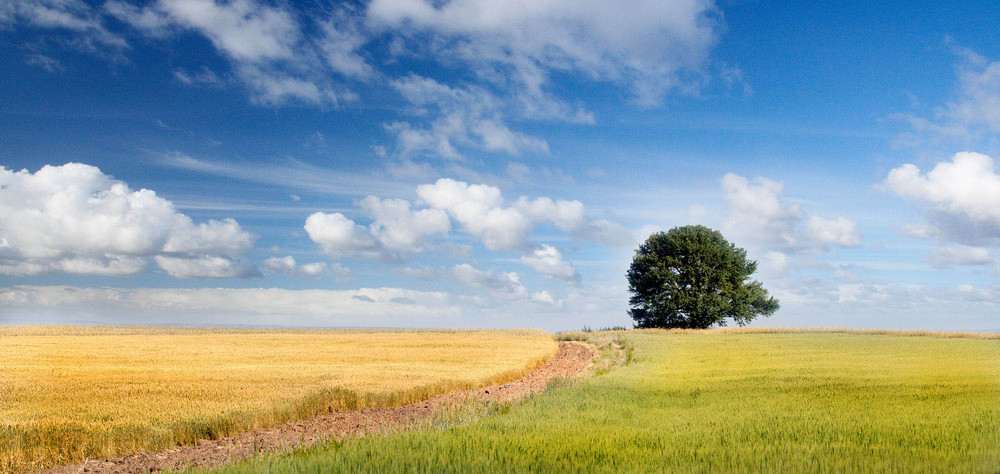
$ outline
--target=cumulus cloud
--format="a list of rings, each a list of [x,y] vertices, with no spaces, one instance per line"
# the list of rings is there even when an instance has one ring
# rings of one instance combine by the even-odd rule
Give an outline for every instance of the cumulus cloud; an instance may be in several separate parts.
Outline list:
[[[540,197],[532,199],[522,195],[512,206],[534,221],[539,222],[550,222],[560,229],[568,233],[581,232],[588,223],[585,213],[584,205],[580,201],[556,200],[546,197]]]
[[[242,259],[253,244],[254,236],[244,230],[233,219],[215,220],[196,224],[187,216],[176,211],[172,203],[145,189],[135,191],[92,166],[75,163],[59,166],[45,166],[33,174],[25,170],[16,172],[0,167],[0,272],[11,274],[33,274],[57,271],[82,274],[121,275],[142,272],[148,257],[155,257],[158,264],[171,275],[179,277],[243,277],[256,275],[256,270]]]
[[[906,164],[891,170],[883,184],[890,191],[903,198],[920,203],[929,211],[931,227],[919,228],[927,235],[942,234],[946,239],[966,243],[996,242],[1000,237],[1000,177],[993,159],[985,155],[969,152],[955,154],[951,162],[941,162],[924,175],[916,165]]]
[[[524,250],[528,248],[527,237],[531,227],[531,221],[515,208],[503,207],[503,198],[499,188],[483,184],[474,185],[446,178],[442,178],[433,184],[424,184],[417,187],[417,195],[431,207],[444,210],[462,226],[462,230],[478,238],[488,250],[515,251]]]
[[[306,219],[304,227],[311,240],[320,245],[325,253],[338,257],[371,258],[379,258],[381,253],[376,240],[370,235],[364,227],[356,224],[350,219],[339,213],[327,213],[318,212],[311,215]]]
[[[861,244],[861,236],[858,232],[856,223],[842,216],[832,220],[813,215],[806,219],[806,214],[800,205],[782,203],[784,183],[759,176],[753,181],[730,172],[722,178],[722,187],[725,198],[730,207],[730,215],[725,224],[728,231],[738,236],[743,240],[761,249],[787,253],[812,247],[840,246],[853,247]],[[801,229],[805,220],[805,230]]]
[[[631,234],[620,225],[606,220],[591,220],[586,217],[584,205],[578,201],[556,200],[546,197],[531,199],[522,196],[510,206],[506,205],[500,189],[486,184],[474,184],[443,178],[432,184],[419,185],[417,189],[418,196],[431,207],[444,210],[461,225],[463,230],[479,239],[487,249],[504,251],[525,252],[532,249],[527,237],[536,223],[549,223],[578,239],[600,242],[610,246],[627,246],[633,242]]]
[[[619,224],[606,220],[591,220],[586,217],[584,204],[577,200],[556,200],[546,197],[540,197],[532,199],[522,195],[512,206],[534,222],[552,224],[561,230],[581,240],[596,241],[612,247],[626,247],[632,244],[634,240],[630,232]]]
[[[579,281],[579,275],[571,264],[563,259],[560,250],[547,245],[537,246],[528,240],[535,225],[548,223],[576,238],[618,246],[634,241],[632,235],[618,224],[603,220],[591,220],[587,218],[584,205],[578,201],[554,200],[545,196],[533,199],[522,197],[510,205],[506,203],[499,188],[484,184],[472,184],[445,178],[431,184],[417,186],[418,207],[405,199],[383,199],[370,195],[358,203],[361,211],[371,219],[368,225],[359,224],[340,213],[314,213],[307,218],[304,227],[311,240],[320,245],[324,252],[335,257],[379,260],[391,263],[401,263],[429,248],[441,249],[448,243],[428,242],[431,236],[448,237],[453,219],[458,231],[469,234],[488,250],[524,254],[523,261],[544,276],[569,281]]]
[[[561,251],[555,247],[544,244],[530,253],[521,257],[521,262],[532,268],[540,274],[548,278],[560,279],[569,282],[579,282],[580,276],[575,267],[569,262],[563,259]]]
[[[450,229],[450,221],[446,213],[439,209],[424,209],[417,211],[411,210],[409,201],[401,199],[380,199],[373,196],[369,196],[359,203],[364,212],[374,219],[369,228],[371,235],[380,242],[382,246],[392,251],[411,252],[418,252],[422,250],[418,244],[423,237],[437,234],[446,235]]]
[[[741,176],[730,173],[722,178],[722,188],[732,213],[726,223],[730,228],[746,237],[768,246],[783,247],[794,247],[799,244],[795,229],[796,224],[803,218],[804,213],[799,205],[784,205],[779,200],[784,188],[784,183],[761,177],[756,178],[753,183]]]
[[[436,209],[411,210],[409,201],[399,199],[387,199],[383,200],[373,196],[369,196],[360,202],[360,207],[373,221],[368,227],[362,226],[339,213],[326,214],[321,212],[314,213],[306,219],[305,229],[312,240],[321,245],[326,253],[341,257],[375,259],[398,261],[410,255],[424,251],[421,244],[425,237],[437,234],[446,235],[450,229],[450,221],[444,211]]]

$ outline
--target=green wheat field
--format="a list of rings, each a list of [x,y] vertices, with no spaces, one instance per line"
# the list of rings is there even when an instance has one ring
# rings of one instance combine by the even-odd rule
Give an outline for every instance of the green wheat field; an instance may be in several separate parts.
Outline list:
[[[660,471],[689,472],[1000,472],[1000,341],[993,335],[822,332],[712,331],[667,332],[654,330],[564,334],[563,338],[588,339],[609,351],[611,341],[626,346],[626,363],[589,378],[567,382],[519,405],[470,407],[441,420],[407,430],[329,443],[284,454],[267,455],[222,469],[221,472],[477,472]]]

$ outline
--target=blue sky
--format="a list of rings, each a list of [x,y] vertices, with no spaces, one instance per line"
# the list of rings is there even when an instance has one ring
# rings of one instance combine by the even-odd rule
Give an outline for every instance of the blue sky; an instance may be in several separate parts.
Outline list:
[[[991,2],[910,2],[807,5],[740,1],[593,1],[377,0],[345,3],[187,0],[126,1],[27,0],[0,4],[0,284],[1,323],[216,324],[427,327],[540,327],[554,330],[629,324],[624,274],[636,246],[652,232],[695,222],[719,229],[760,263],[758,277],[782,303],[781,311],[755,325],[1000,330],[1000,176],[996,164],[1000,126],[1000,13]]]

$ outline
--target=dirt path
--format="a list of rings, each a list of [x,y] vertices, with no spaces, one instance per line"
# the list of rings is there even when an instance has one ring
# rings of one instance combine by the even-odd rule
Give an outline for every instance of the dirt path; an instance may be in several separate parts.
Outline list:
[[[145,452],[104,460],[91,460],[80,464],[58,467],[45,473],[77,473],[81,472],[126,473],[153,471],[191,466],[216,466],[250,457],[257,453],[285,450],[332,438],[355,436],[388,428],[401,428],[432,415],[438,408],[474,397],[481,400],[502,402],[517,400],[544,389],[549,381],[558,377],[570,377],[581,373],[592,361],[595,351],[592,346],[573,342],[560,342],[556,355],[540,367],[521,379],[505,384],[440,395],[424,401],[393,408],[365,409],[327,414],[269,429],[244,433],[216,440],[203,440],[196,446],[184,446],[161,452]]]

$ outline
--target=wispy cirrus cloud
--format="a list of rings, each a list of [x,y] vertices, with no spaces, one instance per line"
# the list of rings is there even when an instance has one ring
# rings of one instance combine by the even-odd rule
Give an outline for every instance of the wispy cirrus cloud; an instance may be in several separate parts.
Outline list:
[[[423,0],[374,0],[367,6],[368,21],[384,31],[403,33],[410,46],[445,59],[464,61],[484,77],[492,75],[517,84],[527,95],[542,99],[549,74],[555,71],[572,71],[594,79],[624,84],[631,89],[638,102],[655,105],[667,93],[692,86],[689,77],[702,74],[710,50],[717,40],[721,19],[713,3],[705,0],[633,1],[622,3],[595,1],[557,1],[514,4],[483,0],[456,0],[442,3]]]
[[[709,56],[724,25],[712,0],[629,1],[624,4],[602,1],[571,2],[563,0],[526,5],[513,2],[394,0],[375,0],[364,5],[344,4],[329,7],[248,0],[157,0],[140,5],[127,0],[108,0],[99,9],[77,0],[28,0],[0,7],[0,23],[76,32],[80,38],[123,50],[129,47],[125,39],[137,34],[163,44],[177,43],[184,34],[203,37],[222,61],[212,66],[174,67],[174,76],[181,84],[221,88],[236,85],[245,89],[254,103],[269,106],[303,105],[329,108],[383,96],[388,87],[407,105],[399,116],[385,121],[385,130],[395,138],[394,157],[406,160],[416,155],[457,160],[471,151],[521,155],[550,153],[547,140],[522,131],[525,120],[592,124],[597,119],[574,96],[551,86],[552,75],[571,75],[581,81],[606,83],[628,89],[636,102],[655,107],[668,94],[693,92],[713,74]],[[113,34],[104,24],[110,22],[127,27]],[[400,59],[416,64],[399,70]],[[458,74],[433,74],[443,67]],[[36,65],[52,68],[52,63],[38,59]]]
[[[943,104],[926,113],[902,113],[894,116],[908,123],[909,129],[897,136],[897,143],[920,149],[959,145],[965,148],[991,143],[995,146],[995,136],[1000,130],[1000,61],[994,61],[970,49],[955,45],[949,40],[956,59],[955,64],[956,83],[953,95]]]
[[[346,14],[339,12],[318,21],[319,33],[306,36],[298,12],[282,5],[271,5],[251,0],[233,0],[225,3],[212,0],[160,0],[141,8],[123,1],[110,1],[105,6],[106,12],[151,38],[167,40],[183,32],[193,32],[204,36],[229,63],[233,74],[251,93],[254,100],[264,104],[280,105],[289,102],[322,105],[354,100],[357,96],[332,79],[331,75],[360,79],[370,75],[372,69],[356,50],[366,42],[352,22],[337,21]],[[197,78],[183,71],[179,77]]]
[[[168,153],[162,157],[162,163],[167,166],[250,182],[274,185],[290,189],[351,196],[362,196],[373,192],[392,197],[412,194],[413,186],[401,180],[397,180],[371,173],[358,173],[346,171],[336,171],[291,159],[283,163],[255,163],[249,167],[246,163],[198,159],[182,153]]]

